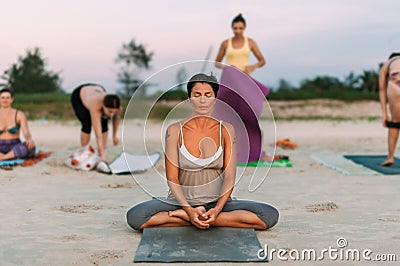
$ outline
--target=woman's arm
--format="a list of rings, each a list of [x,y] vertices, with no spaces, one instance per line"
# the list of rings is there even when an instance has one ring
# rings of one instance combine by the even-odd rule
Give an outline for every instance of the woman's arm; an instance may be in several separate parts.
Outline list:
[[[250,49],[258,61],[255,64],[247,66],[245,70],[245,73],[249,75],[257,69],[265,65],[265,60],[257,44],[254,40],[249,38],[248,40],[249,42]]]
[[[218,68],[222,68],[223,65],[221,63],[225,55],[227,47],[228,41],[229,40],[226,40],[222,42],[220,46],[219,51],[215,60],[216,61],[215,66]]]
[[[387,108],[387,82],[388,66],[388,62],[389,61],[385,62],[383,66],[381,67],[379,75],[379,96],[380,102],[383,118],[382,122],[384,127],[386,127],[385,121],[386,122],[389,118],[388,119]]]
[[[122,106],[121,106],[118,112],[114,115],[112,120],[113,126],[113,133],[112,138],[113,136],[113,141],[114,145],[118,145],[119,144],[119,140],[117,136],[119,124],[120,124],[120,119],[122,111]]]
[[[99,103],[98,104],[94,104],[89,108],[92,126],[95,134],[98,151],[99,156],[101,161],[106,161],[105,154],[105,149],[103,139],[102,129],[101,122],[101,109],[102,105],[103,104]]]
[[[34,141],[33,140],[28,126],[27,119],[23,111],[18,111],[17,118],[17,120],[21,126],[22,131],[26,141],[28,148],[31,149],[35,147]]]
[[[179,173],[178,149],[178,145],[180,128],[179,124],[174,124],[169,126],[166,132],[165,139],[165,162],[166,176],[168,183],[169,188],[175,197],[182,207],[182,208],[188,215],[192,224],[199,228],[204,229],[210,226],[204,222],[199,220],[198,218],[202,213],[190,206],[185,197],[182,190],[178,175]]]
[[[223,122],[223,130],[222,130],[224,154],[224,177],[220,196],[215,207],[209,210],[206,214],[209,218],[206,222],[210,224],[213,224],[216,218],[222,210],[227,201],[230,197],[233,190],[236,177],[236,141],[234,129],[232,125]]]

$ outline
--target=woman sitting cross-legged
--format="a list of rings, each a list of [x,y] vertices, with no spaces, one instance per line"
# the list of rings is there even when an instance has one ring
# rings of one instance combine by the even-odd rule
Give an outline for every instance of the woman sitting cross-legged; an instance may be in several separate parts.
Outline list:
[[[27,158],[35,156],[35,145],[28,127],[27,119],[23,111],[12,108],[12,104],[14,100],[12,92],[7,89],[2,89],[0,92],[0,161],[17,158]],[[20,137],[21,130],[24,135],[26,142],[21,142]]]
[[[192,107],[193,115],[189,119],[170,125],[167,130],[165,138],[165,160],[166,176],[170,190],[166,200],[154,199],[144,202],[132,207],[127,213],[127,222],[133,229],[140,230],[151,227],[165,227],[193,225],[201,229],[206,229],[215,226],[258,229],[262,230],[273,227],[278,221],[279,213],[274,207],[264,203],[252,201],[230,199],[234,187],[236,175],[236,155],[235,134],[232,126],[222,121],[218,121],[211,117],[219,86],[215,77],[202,74],[197,74],[190,79],[187,85],[188,97]]]

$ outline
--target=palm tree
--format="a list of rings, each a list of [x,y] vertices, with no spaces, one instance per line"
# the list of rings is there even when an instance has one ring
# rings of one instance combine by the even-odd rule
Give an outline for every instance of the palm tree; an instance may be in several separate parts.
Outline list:
[[[362,74],[360,76],[361,83],[360,88],[361,89],[365,92],[376,92],[378,89],[378,78],[379,74],[374,70],[364,70]]]

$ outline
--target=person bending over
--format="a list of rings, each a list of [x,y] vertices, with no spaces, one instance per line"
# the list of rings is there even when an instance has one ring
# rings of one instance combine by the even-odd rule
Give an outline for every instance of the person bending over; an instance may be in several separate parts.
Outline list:
[[[119,145],[119,140],[117,136],[118,128],[120,121],[120,116],[122,112],[122,107],[120,97],[114,94],[106,94],[106,90],[101,85],[88,83],[81,85],[74,90],[71,95],[71,103],[75,113],[82,125],[81,129],[80,140],[82,147],[89,144],[90,140],[92,125],[95,134],[99,157],[101,161],[106,161],[105,150],[107,145],[108,131],[108,120],[112,119],[113,130],[112,135],[114,145]]]

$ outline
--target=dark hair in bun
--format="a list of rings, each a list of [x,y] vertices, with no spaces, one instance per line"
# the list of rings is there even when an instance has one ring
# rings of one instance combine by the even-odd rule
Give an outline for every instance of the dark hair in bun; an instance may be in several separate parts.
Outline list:
[[[209,75],[207,75],[203,73],[199,73],[190,78],[189,82],[187,84],[187,88],[188,98],[190,98],[192,89],[196,83],[205,83],[209,84],[212,88],[214,92],[215,96],[217,96],[219,86],[218,82],[216,78],[212,73]]]
[[[246,23],[244,18],[243,17],[241,13],[237,15],[232,21],[232,27],[234,23],[241,22],[245,25],[243,26],[246,26]]]

